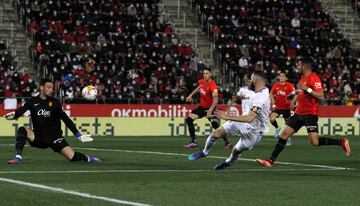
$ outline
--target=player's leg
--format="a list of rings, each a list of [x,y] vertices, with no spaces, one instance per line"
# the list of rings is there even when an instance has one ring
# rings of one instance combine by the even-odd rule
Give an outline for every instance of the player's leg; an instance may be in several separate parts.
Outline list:
[[[194,110],[190,113],[186,119],[186,123],[188,128],[191,139],[190,143],[183,146],[187,148],[197,147],[197,142],[195,134],[195,130],[194,123],[193,123],[195,120],[200,118],[206,115],[206,113],[202,108],[198,107],[198,108]]]
[[[64,156],[67,160],[74,162],[79,161],[83,161],[93,163],[100,163],[101,161],[99,158],[91,156],[86,155],[82,153],[74,151],[63,138],[58,138],[57,141],[55,140],[53,145],[50,146],[54,151],[59,153]]]
[[[330,138],[322,136],[323,137],[319,137],[318,132],[318,123],[317,125],[318,118],[317,116],[309,115],[308,118],[307,124],[306,124],[308,135],[308,136],[310,139],[312,145],[317,146],[324,146],[337,145],[343,148],[346,153],[346,156],[350,156],[351,152],[349,141],[347,138],[337,139]]]
[[[240,157],[243,151],[251,150],[261,139],[261,135],[259,134],[254,134],[254,133],[250,131],[246,131],[246,129],[241,129],[242,133],[240,138],[236,145],[234,146],[230,155],[226,160],[219,164],[214,167],[214,170],[223,170],[232,165],[236,159],[237,160]]]
[[[221,126],[214,131],[213,131],[211,135],[209,135],[206,141],[204,149],[201,151],[196,152],[192,154],[187,158],[190,160],[196,160],[207,156],[208,155],[210,150],[215,143],[217,139],[221,138],[226,134],[225,130],[223,126]]]
[[[275,111],[271,113],[270,116],[270,122],[275,128],[275,132],[274,136],[275,138],[279,138],[280,137],[280,133],[281,129],[278,125],[277,121],[276,120],[279,116],[279,114]]]
[[[282,115],[285,121],[285,123],[288,121],[291,116],[291,112],[289,108],[288,110],[283,110]],[[290,136],[287,141],[286,146],[291,146],[292,144],[292,140]]]
[[[262,165],[267,167],[271,167],[276,160],[278,156],[283,150],[289,137],[293,136],[305,123],[304,122],[302,116],[294,115],[287,122],[276,145],[275,146],[271,155],[268,159],[256,159],[257,162]]]
[[[35,134],[34,133],[31,129],[23,127],[19,127],[17,131],[16,138],[15,148],[16,152],[15,158],[8,161],[9,164],[16,164],[21,163],[22,159],[22,153],[27,140],[30,140],[28,141],[33,142],[35,138]]]
[[[212,126],[212,128],[216,129],[215,130],[219,128],[220,126],[220,119],[219,119],[215,117],[213,118],[208,118],[208,119],[210,122]],[[226,134],[223,136],[222,137],[224,141],[224,146],[227,150],[228,149],[232,148],[232,146],[229,141],[226,135]]]

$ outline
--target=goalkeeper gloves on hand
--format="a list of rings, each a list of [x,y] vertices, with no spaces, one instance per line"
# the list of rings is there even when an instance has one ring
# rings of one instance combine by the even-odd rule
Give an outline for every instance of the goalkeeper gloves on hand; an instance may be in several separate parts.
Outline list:
[[[89,142],[93,141],[93,139],[90,134],[84,134],[78,137],[78,139],[82,142]]]
[[[15,112],[14,111],[9,113],[8,113],[3,116],[8,120],[13,120],[15,116]]]

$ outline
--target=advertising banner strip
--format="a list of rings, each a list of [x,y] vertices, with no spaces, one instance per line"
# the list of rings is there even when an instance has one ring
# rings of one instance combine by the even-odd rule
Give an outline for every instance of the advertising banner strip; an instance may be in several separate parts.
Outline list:
[[[183,104],[178,105],[164,104],[153,104],[149,105],[143,104],[144,105],[134,104],[68,104],[63,106],[64,110],[71,116],[78,117],[186,117],[191,111],[197,107],[197,105]],[[320,106],[320,117],[349,117],[360,116],[359,107],[351,106]],[[231,108],[230,111],[233,115],[237,115],[241,114],[241,107],[242,106],[238,105]],[[0,103],[0,115],[3,115],[13,110],[4,110],[4,105]],[[217,109],[225,110],[227,109],[227,105],[218,105]]]
[[[175,118],[163,117],[150,117],[146,118],[138,117],[131,118],[103,117],[73,117],[72,119],[81,133],[88,133],[97,136],[127,136],[125,137],[134,136],[188,136],[188,129],[184,118],[180,117]],[[320,118],[318,122],[320,135],[333,136],[333,135],[356,136],[360,136],[360,120],[353,118]],[[20,126],[31,127],[31,122],[29,117],[23,117],[13,121],[8,121],[3,118],[0,121],[2,131],[0,136],[15,136],[17,130]],[[210,122],[205,118],[197,120],[194,124],[197,137],[206,137],[213,131]],[[62,128],[64,136],[73,136],[70,130],[66,128],[63,123]],[[306,128],[302,127],[296,135],[307,135]],[[274,135],[274,127],[270,126],[270,131],[264,135]],[[284,125],[284,119],[279,117],[278,121],[279,125]]]

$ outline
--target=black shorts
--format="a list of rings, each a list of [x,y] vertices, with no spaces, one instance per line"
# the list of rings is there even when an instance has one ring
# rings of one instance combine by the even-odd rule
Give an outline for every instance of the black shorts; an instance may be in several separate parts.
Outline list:
[[[280,116],[281,114],[286,121],[290,118],[291,114],[290,109],[278,109],[272,112],[275,113],[279,115]]]
[[[289,119],[286,123],[286,125],[287,125],[295,130],[295,132],[299,132],[298,131],[302,126],[306,126],[307,131],[308,133],[313,132],[319,133],[318,132],[318,123],[317,125],[318,120],[318,116],[316,115],[300,115],[296,114],[292,116]]]
[[[191,113],[195,114],[200,118],[201,118],[207,115],[207,110],[210,108],[205,108],[200,107],[196,108],[194,111],[193,109]],[[215,115],[214,113],[215,109],[212,112],[213,116],[212,118],[208,118],[208,119],[210,122],[214,121],[218,121],[219,123],[219,120]]]
[[[30,145],[33,147],[44,149],[50,147],[54,152],[58,152],[58,154],[61,150],[69,145],[63,137],[55,136],[54,137],[41,135],[35,133],[35,138],[33,142],[30,142],[29,140]]]

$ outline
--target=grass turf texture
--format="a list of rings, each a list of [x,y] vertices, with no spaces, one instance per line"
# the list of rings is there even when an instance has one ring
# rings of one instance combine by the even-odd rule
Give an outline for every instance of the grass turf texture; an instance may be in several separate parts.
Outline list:
[[[100,157],[104,161],[98,165],[88,164],[83,162],[73,163],[54,153],[49,149],[44,150],[26,147],[24,153],[24,162],[19,165],[9,165],[5,162],[14,156],[13,138],[0,138],[0,178],[6,178],[102,196],[128,201],[154,205],[262,205],[358,205],[360,201],[358,193],[360,189],[360,137],[349,137],[353,155],[348,159],[341,148],[335,146],[318,148],[311,146],[307,138],[303,137],[293,138],[293,145],[285,148],[278,161],[285,162],[355,168],[351,170],[329,170],[312,166],[287,165],[277,164],[271,169],[263,168],[253,161],[237,161],[234,165],[224,172],[216,172],[211,169],[224,159],[206,158],[196,161],[189,161],[186,156],[175,154],[189,154],[199,149],[186,149],[181,146],[189,140],[184,137],[95,137],[94,142],[87,144],[79,142],[72,138],[67,138],[68,142],[78,151]],[[115,203],[64,194],[0,181],[1,205],[115,205]],[[265,137],[254,149],[243,153],[243,158],[251,159],[268,157],[271,153],[276,140],[270,137]],[[231,151],[223,149],[223,141],[219,140],[210,153],[211,156],[227,157]],[[134,151],[144,151],[166,153],[174,153],[173,155],[136,152]],[[205,138],[198,138],[199,144],[203,148]],[[234,143],[238,140],[231,137],[230,142]],[[84,148],[97,148],[101,150],[90,150]],[[53,173],[47,171],[65,171]],[[39,175],[38,171],[45,171]],[[24,172],[15,174],[11,172]]]

